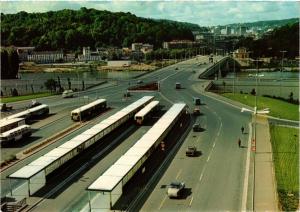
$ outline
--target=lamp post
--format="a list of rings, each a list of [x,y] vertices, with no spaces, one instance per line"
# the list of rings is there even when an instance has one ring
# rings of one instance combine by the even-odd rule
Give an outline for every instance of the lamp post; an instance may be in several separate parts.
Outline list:
[[[257,59],[259,60],[252,60],[253,62],[257,62],[257,68],[256,73],[255,75],[251,74],[248,75],[250,76],[254,76],[256,79],[256,86],[255,101],[255,105],[253,109],[253,110],[245,108],[242,108],[241,112],[245,112],[246,111],[252,113],[254,116],[254,121],[253,126],[254,124],[253,137],[255,139],[252,139],[251,148],[253,152],[253,189],[252,196],[253,194],[252,200],[253,208],[254,210],[254,204],[255,182],[255,165],[256,147],[257,134],[256,131],[256,125],[257,114],[265,114],[269,113],[269,108],[266,108],[261,110],[257,110],[257,104],[258,86],[258,77],[262,77],[265,75],[261,74],[259,76],[258,71],[258,62],[261,60]]]
[[[280,98],[282,94],[282,79],[283,65],[284,53],[288,52],[286,50],[282,50],[280,51],[282,54],[281,64],[280,79]]]

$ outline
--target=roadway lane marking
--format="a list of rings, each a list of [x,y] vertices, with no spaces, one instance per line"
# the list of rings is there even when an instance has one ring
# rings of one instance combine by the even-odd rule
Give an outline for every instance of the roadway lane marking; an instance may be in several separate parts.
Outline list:
[[[250,160],[251,139],[252,131],[252,127],[250,123],[249,124],[249,131],[248,146],[247,155],[246,164],[246,168],[245,172],[244,181],[242,200],[242,206],[241,211],[245,211],[247,210],[246,207],[247,202],[248,188],[249,178]]]
[[[203,177],[203,173],[201,173],[199,180],[200,181],[201,181]]]
[[[165,196],[160,205],[158,209],[159,211],[161,209],[167,197],[168,196]]]
[[[213,147],[214,148],[216,144],[216,142],[214,142]]]
[[[211,151],[207,159],[207,162],[209,162],[211,156],[211,152],[213,151]]]
[[[176,180],[178,180],[178,178],[180,175],[182,171],[182,169],[180,169],[176,177]]]
[[[193,200],[193,195],[189,203],[189,206],[190,208]]]

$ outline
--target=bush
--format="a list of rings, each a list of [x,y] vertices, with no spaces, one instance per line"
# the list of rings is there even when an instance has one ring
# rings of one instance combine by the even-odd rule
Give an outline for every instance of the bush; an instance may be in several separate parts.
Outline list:
[[[255,96],[256,94],[256,90],[253,88],[250,94]]]

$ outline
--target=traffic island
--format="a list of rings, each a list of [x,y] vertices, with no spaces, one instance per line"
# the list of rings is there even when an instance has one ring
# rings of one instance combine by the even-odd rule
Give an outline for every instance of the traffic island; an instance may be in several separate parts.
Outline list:
[[[159,83],[157,82],[150,82],[150,83],[134,86],[128,88],[128,91],[131,92],[143,92],[147,91],[145,92],[150,91],[159,91]]]

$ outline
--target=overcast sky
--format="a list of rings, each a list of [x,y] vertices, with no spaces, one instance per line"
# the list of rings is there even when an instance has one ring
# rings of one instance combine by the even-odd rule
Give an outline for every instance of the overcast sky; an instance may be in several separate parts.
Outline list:
[[[59,0],[55,1],[1,1],[0,6],[1,13],[16,13],[20,11],[33,12],[44,12],[52,10],[53,11],[64,9],[74,9],[76,10],[82,7],[93,8],[100,10],[106,10],[114,12],[120,11],[133,13],[135,16],[159,19],[166,19],[194,23],[198,24],[202,26],[223,25],[231,23],[236,23],[251,22],[265,20],[275,20],[299,17],[299,1],[199,1],[179,1],[175,0],[161,1],[80,1],[62,1]]]

